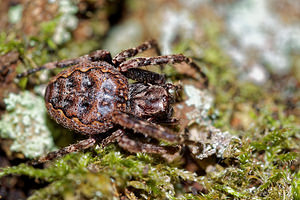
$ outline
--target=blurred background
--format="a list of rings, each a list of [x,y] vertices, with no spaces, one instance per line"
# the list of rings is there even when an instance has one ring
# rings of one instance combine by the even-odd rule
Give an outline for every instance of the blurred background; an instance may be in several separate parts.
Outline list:
[[[300,15],[299,1],[257,0],[245,0],[241,1],[229,0],[224,1],[212,0],[156,0],[152,1],[124,0],[75,1],[67,0],[58,1],[52,0],[44,1],[8,0],[1,0],[1,13],[0,30],[2,31],[1,40],[12,38],[20,39],[25,37],[28,41],[28,46],[35,48],[42,39],[49,41],[45,46],[49,50],[55,51],[62,46],[70,51],[63,49],[57,54],[61,57],[72,57],[97,49],[108,49],[114,54],[125,48],[133,46],[151,38],[158,39],[163,54],[169,54],[178,51],[190,50],[192,54],[211,60],[225,60],[216,53],[209,50],[217,46],[227,57],[241,74],[241,78],[249,80],[262,85],[274,74],[284,76],[299,67],[300,29],[299,21]],[[9,51],[2,48],[1,52]]]

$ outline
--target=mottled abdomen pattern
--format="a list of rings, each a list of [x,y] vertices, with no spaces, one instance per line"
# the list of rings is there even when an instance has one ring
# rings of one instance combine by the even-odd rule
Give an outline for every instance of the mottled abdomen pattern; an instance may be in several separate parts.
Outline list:
[[[104,132],[113,127],[113,123],[111,121],[112,112],[118,110],[125,111],[128,92],[127,79],[110,65],[106,63],[99,62],[99,63],[80,64],[58,74],[48,85],[45,95],[46,106],[51,117],[55,119],[60,124],[67,128],[86,134],[96,134]]]

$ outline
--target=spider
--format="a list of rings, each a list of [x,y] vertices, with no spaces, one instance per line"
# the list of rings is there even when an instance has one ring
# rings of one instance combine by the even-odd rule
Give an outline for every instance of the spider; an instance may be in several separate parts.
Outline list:
[[[159,65],[179,63],[184,62],[196,69],[200,73],[207,84],[206,76],[202,73],[199,67],[188,58],[183,55],[170,55],[164,56],[131,58],[139,53],[151,49],[155,49],[158,55],[160,52],[158,46],[155,40],[151,40],[136,47],[125,50],[121,52],[112,58],[110,52],[103,50],[98,50],[90,54],[82,56],[77,58],[47,63],[38,68],[32,69],[18,75],[18,79],[44,69],[64,68],[69,67],[51,79],[47,86],[45,94],[45,102],[48,113],[57,123],[67,128],[88,136],[88,138],[48,154],[39,158],[38,163],[45,162],[72,152],[81,151],[91,147],[100,142],[103,146],[116,141],[120,147],[131,152],[145,152],[153,154],[166,154],[174,153],[176,148],[171,146],[163,146],[143,140],[137,135],[142,133],[147,137],[166,141],[170,143],[184,143],[184,138],[170,130],[159,125],[159,123],[174,123],[178,119],[172,118],[174,97],[169,90],[179,90],[180,86],[167,83],[164,75],[139,68],[150,65]],[[135,83],[129,84],[128,79],[136,80]]]

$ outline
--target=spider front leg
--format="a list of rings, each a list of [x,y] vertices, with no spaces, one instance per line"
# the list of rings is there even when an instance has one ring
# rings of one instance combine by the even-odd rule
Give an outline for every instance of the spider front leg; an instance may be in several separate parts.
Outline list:
[[[145,58],[135,58],[128,60],[124,62],[119,65],[119,71],[124,72],[128,71],[129,69],[152,65],[160,65],[169,64],[182,63],[182,62],[186,63],[196,70],[201,76],[202,77],[204,86],[208,87],[208,81],[207,77],[196,64],[191,59],[184,56],[184,55],[179,54],[177,55],[173,55],[161,56]]]
[[[121,129],[117,129],[119,130],[114,131],[112,134],[101,141],[101,147],[105,147],[105,146],[109,145],[109,144],[119,140],[120,136],[121,138],[125,133],[125,131]]]
[[[115,112],[112,119],[115,123],[127,128],[134,130],[135,132],[139,132],[159,140],[164,140],[173,143],[180,143],[183,141],[181,137],[175,133],[160,126],[140,119],[138,119],[126,113],[119,112]]]
[[[33,163],[35,164],[42,163],[58,158],[70,153],[74,152],[78,152],[89,148],[93,146],[101,140],[101,142],[101,146],[104,147],[111,143],[116,141],[124,134],[124,130],[118,129],[112,133],[107,137],[103,139],[102,139],[96,135],[87,139],[79,141],[78,143],[69,145],[69,146],[62,148],[56,151],[51,152],[46,155],[39,158],[38,161],[34,161]]]
[[[98,50],[89,54],[76,58],[63,60],[61,61],[50,62],[43,65],[37,68],[31,69],[22,73],[17,75],[17,78],[21,78],[37,72],[46,69],[50,70],[52,69],[59,68],[63,68],[78,64],[82,62],[88,62],[101,61],[105,61],[111,64],[112,64],[112,60],[110,52],[103,50]]]
[[[157,43],[155,40],[152,40],[145,42],[137,47],[128,49],[121,52],[114,57],[112,62],[116,65],[114,66],[119,66],[119,64],[125,61],[127,60],[125,59],[132,57],[149,49],[150,49],[154,48],[157,54],[157,55],[161,55],[161,53]]]

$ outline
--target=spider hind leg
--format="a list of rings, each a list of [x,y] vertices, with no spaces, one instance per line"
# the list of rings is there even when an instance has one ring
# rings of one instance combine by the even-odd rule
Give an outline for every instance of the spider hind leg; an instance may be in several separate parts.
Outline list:
[[[39,71],[47,69],[48,70],[54,69],[57,68],[64,68],[78,64],[82,62],[90,62],[101,61],[105,61],[111,64],[112,64],[112,60],[110,52],[103,50],[98,50],[89,54],[76,58],[68,59],[59,61],[51,62],[45,64],[37,68],[31,69],[22,73],[18,74],[17,77],[18,78],[26,77],[27,76],[35,73]]]

